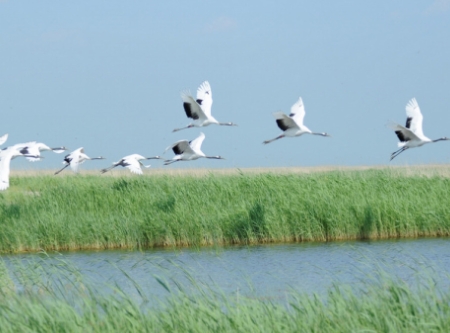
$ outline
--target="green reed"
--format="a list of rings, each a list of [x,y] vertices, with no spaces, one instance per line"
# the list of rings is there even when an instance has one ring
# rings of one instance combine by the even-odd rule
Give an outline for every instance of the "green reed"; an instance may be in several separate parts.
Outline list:
[[[399,280],[381,274],[378,279],[368,280],[358,289],[334,285],[325,295],[303,294],[294,291],[274,300],[235,294],[225,294],[218,290],[200,286],[188,292],[181,287],[175,290],[169,288],[163,279],[158,280],[167,290],[168,298],[155,307],[150,306],[141,298],[132,297],[117,286],[110,293],[100,293],[96,287],[84,281],[78,269],[61,259],[51,262],[37,262],[7,270],[0,260],[0,326],[3,333],[18,332],[305,332],[450,332],[450,294],[448,290],[440,291],[432,279],[421,279],[419,283],[411,286]]]
[[[72,177],[34,176],[12,177],[10,189],[0,194],[0,252],[106,248],[139,248],[163,246],[192,246],[278,242],[325,241],[351,239],[374,239],[408,237],[445,236],[450,235],[450,179],[439,176],[403,176],[400,172],[388,170],[329,172],[305,174],[278,174],[274,173],[252,174],[191,176],[175,175],[148,175],[141,177],[105,177],[92,175]]]

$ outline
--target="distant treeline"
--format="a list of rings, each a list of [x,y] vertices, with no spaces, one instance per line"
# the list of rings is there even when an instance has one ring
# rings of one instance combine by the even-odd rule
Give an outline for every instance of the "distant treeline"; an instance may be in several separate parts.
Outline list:
[[[9,191],[0,194],[0,252],[56,250],[193,246],[279,242],[327,241],[354,239],[374,239],[412,237],[445,236],[450,235],[450,179],[442,176],[402,176],[399,171],[385,170],[339,171],[304,174],[279,174],[275,173],[195,176],[175,175],[150,175],[138,177],[100,177],[92,175],[71,177],[35,176],[11,177],[13,185]]]

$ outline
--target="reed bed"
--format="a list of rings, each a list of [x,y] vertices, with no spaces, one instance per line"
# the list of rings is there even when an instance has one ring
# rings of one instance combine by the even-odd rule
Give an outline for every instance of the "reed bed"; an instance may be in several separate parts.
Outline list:
[[[0,326],[3,333],[16,332],[409,332],[450,332],[450,291],[439,291],[431,278],[413,285],[385,276],[368,282],[359,289],[335,285],[323,296],[303,294],[292,292],[275,301],[236,294],[225,294],[220,291],[197,286],[196,290],[185,290],[180,286],[176,289],[170,289],[168,283],[162,279],[157,279],[167,290],[168,298],[155,307],[148,306],[143,290],[136,286],[142,298],[133,298],[118,287],[113,288],[111,293],[100,293],[91,285],[83,280],[83,276],[72,266],[60,261],[51,267],[47,264],[34,264],[32,268],[23,265],[23,271],[10,272],[0,263]],[[48,282],[51,275],[52,283]]]
[[[57,177],[49,175],[21,175],[12,177],[10,190],[0,194],[0,253],[47,250],[59,250],[196,246],[282,242],[327,241],[357,239],[377,239],[411,237],[437,237],[450,235],[450,179],[443,170],[420,172],[405,168],[331,171],[301,173],[289,172],[245,172],[237,170],[230,174],[211,171],[200,174],[150,174],[142,177],[85,175]]]

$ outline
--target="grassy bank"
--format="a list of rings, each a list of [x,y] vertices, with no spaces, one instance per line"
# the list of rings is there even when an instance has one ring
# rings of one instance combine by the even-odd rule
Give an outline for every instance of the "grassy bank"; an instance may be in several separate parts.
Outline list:
[[[12,177],[10,189],[0,194],[0,252],[8,252],[94,248],[140,248],[160,246],[197,246],[217,244],[280,242],[323,241],[351,239],[372,239],[431,236],[448,236],[450,232],[450,179],[442,176],[403,175],[402,170],[380,170],[323,172],[303,174],[276,173],[209,174],[201,176],[152,174],[141,177],[105,177],[97,175],[55,177],[49,175]]]
[[[78,271],[61,262],[56,262],[57,269],[45,267],[39,264],[33,265],[33,270],[27,269],[15,276],[20,282],[20,290],[9,277],[8,272],[0,261],[0,326],[3,333],[16,332],[409,332],[450,332],[450,291],[438,291],[432,280],[424,280],[415,287],[386,277],[369,282],[359,290],[353,290],[348,287],[332,287],[325,296],[305,295],[294,292],[272,301],[236,294],[225,295],[218,290],[205,289],[200,287],[196,290],[185,291],[181,288],[172,291],[166,282],[160,280],[161,285],[167,287],[168,299],[156,307],[151,307],[141,298],[132,298],[116,286],[111,293],[99,294],[98,290],[84,282]],[[49,275],[54,283],[49,284]]]

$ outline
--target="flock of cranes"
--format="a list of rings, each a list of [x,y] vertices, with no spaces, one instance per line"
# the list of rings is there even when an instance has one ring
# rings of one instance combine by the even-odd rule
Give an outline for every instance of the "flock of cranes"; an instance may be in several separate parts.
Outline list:
[[[194,121],[185,127],[173,129],[173,132],[194,127],[203,127],[213,124],[225,126],[238,126],[233,122],[219,122],[211,114],[211,109],[213,102],[211,88],[209,82],[205,81],[198,87],[196,99],[187,91],[183,91],[181,95],[184,110],[188,118]],[[389,125],[394,131],[400,141],[398,145],[399,149],[391,154],[391,160],[407,149],[421,146],[425,144],[450,139],[446,137],[432,140],[424,135],[422,129],[423,117],[417,102],[414,97],[406,106],[407,119],[405,127],[394,122]],[[34,142],[28,142],[7,147],[0,150],[0,190],[6,190],[9,186],[10,161],[16,157],[22,156],[33,162],[41,160],[41,151],[52,151],[56,153],[61,153],[68,150],[64,147],[51,148],[42,143]],[[287,115],[280,111],[273,113],[278,126],[283,132],[278,136],[272,139],[264,141],[263,144],[268,144],[276,140],[286,137],[295,137],[307,134],[329,137],[330,135],[324,132],[313,132],[303,124],[305,110],[302,97],[291,107],[291,113]],[[220,156],[207,156],[201,150],[201,146],[205,138],[205,134],[201,133],[198,137],[190,141],[180,140],[167,147],[165,151],[172,150],[175,155],[171,160],[165,160],[165,166],[179,161],[189,161],[201,158],[216,159],[224,159]],[[107,168],[102,169],[101,174],[119,166],[128,168],[132,173],[143,174],[141,167],[147,168],[151,165],[144,165],[141,161],[153,159],[163,159],[159,156],[147,157],[137,154],[133,154],[124,157]],[[86,155],[82,147],[66,155],[63,161],[64,167],[55,172],[55,176],[69,166],[77,174],[80,165],[87,160],[93,160],[106,159],[101,156],[92,158]],[[7,141],[8,133],[0,137],[0,146]]]

